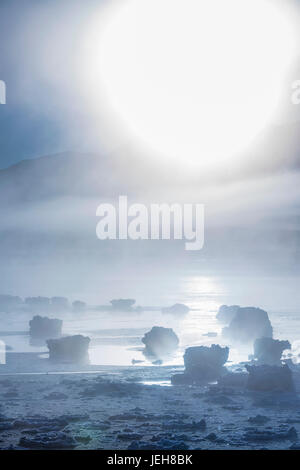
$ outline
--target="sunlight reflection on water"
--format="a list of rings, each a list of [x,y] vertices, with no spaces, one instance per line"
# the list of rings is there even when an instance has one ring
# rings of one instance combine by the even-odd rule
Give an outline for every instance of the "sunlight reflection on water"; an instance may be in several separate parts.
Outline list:
[[[179,316],[164,314],[159,311],[148,311],[141,313],[119,313],[90,310],[80,316],[70,313],[56,315],[64,320],[64,334],[83,334],[91,337],[90,360],[92,365],[131,365],[133,358],[140,366],[151,365],[144,357],[141,350],[143,346],[141,339],[146,331],[156,325],[174,329],[180,339],[180,347],[176,354],[163,365],[182,365],[185,347],[200,345],[224,344],[220,335],[222,327],[215,318],[219,307],[222,303],[258,306],[267,310],[274,329],[274,338],[296,340],[295,348],[299,353],[300,327],[300,294],[298,278],[265,278],[261,279],[247,278],[229,278],[225,279],[209,277],[196,276],[179,280],[161,280],[145,284],[137,281],[120,281],[114,282],[111,290],[107,284],[106,297],[99,300],[98,304],[108,303],[109,299],[123,297],[136,298],[138,305],[151,305],[157,307],[169,306],[178,302],[188,305],[191,310],[187,315]],[[29,345],[29,336],[17,335],[3,338],[15,351],[45,351],[47,346],[38,348]],[[5,326],[8,330],[22,331],[28,329],[28,315],[21,315],[8,320]],[[231,348],[229,360],[235,362],[247,359],[249,351]],[[203,336],[209,332],[216,333],[216,337]]]

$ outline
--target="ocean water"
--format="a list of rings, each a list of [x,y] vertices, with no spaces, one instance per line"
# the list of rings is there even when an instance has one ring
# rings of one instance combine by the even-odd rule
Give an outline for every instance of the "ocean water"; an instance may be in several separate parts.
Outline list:
[[[154,326],[162,326],[174,329],[180,340],[180,346],[176,354],[165,361],[164,365],[182,365],[185,347],[197,345],[225,344],[221,336],[222,326],[215,319],[219,306],[223,304],[260,307],[267,311],[274,329],[274,338],[289,339],[292,344],[293,361],[298,362],[300,350],[300,279],[295,277],[287,278],[274,278],[230,277],[224,278],[196,276],[181,279],[139,280],[101,281],[101,286],[97,292],[74,293],[74,298],[83,298],[92,306],[106,304],[113,298],[135,298],[138,305],[153,307],[153,310],[140,313],[127,313],[101,312],[91,309],[81,315],[70,313],[50,315],[64,319],[63,334],[83,334],[91,337],[90,354],[90,364],[97,365],[127,366],[132,364],[132,360],[141,361],[138,365],[152,365],[142,354],[142,336]],[[7,332],[0,337],[14,352],[44,352],[48,350],[44,345],[35,346],[30,343],[29,336],[24,333],[28,328],[28,321],[33,316],[24,313],[8,314],[2,313],[0,331]],[[183,316],[175,316],[161,313],[159,308],[172,305],[177,302],[184,303],[190,307],[190,312]],[[234,363],[247,359],[250,349],[230,347],[229,362]],[[217,333],[216,337],[204,336],[209,332]]]

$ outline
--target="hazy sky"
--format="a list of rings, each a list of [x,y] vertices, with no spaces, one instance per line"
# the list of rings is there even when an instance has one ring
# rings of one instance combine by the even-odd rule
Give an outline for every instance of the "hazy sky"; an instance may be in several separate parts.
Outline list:
[[[22,159],[69,150],[87,150],[89,147],[83,123],[86,119],[86,109],[77,89],[75,69],[78,43],[83,28],[92,15],[105,1],[99,0],[62,0],[27,0],[23,2],[16,0],[0,0],[0,79],[5,81],[7,86],[7,105],[0,105],[0,167],[5,167]],[[96,145],[91,142],[91,148],[95,149]]]
[[[7,83],[7,105],[0,105],[0,169],[23,159],[65,151],[99,151],[107,130],[98,115],[93,115],[86,101],[86,93],[79,78],[82,62],[80,54],[81,43],[90,20],[107,4],[119,3],[119,0],[43,0],[27,0],[23,2],[16,0],[0,0],[0,78]],[[300,109],[292,109],[289,103],[289,81],[287,81],[287,93],[284,98],[288,113],[282,117],[281,142],[284,147],[286,141],[291,142],[290,146],[294,146],[293,136],[298,133]],[[295,64],[295,71],[291,72],[293,78],[297,78],[298,69]],[[113,144],[118,149],[127,139]],[[263,135],[263,147],[269,149],[268,144]],[[270,136],[269,140],[278,134],[277,130]],[[259,155],[253,159],[262,160]]]
[[[114,141],[117,156],[104,163],[102,158],[87,156],[87,151],[101,154],[102,143],[107,136],[106,122],[93,112],[86,100],[87,94],[80,80],[82,65],[81,44],[89,22],[103,5],[126,0],[30,0],[0,0],[0,78],[7,83],[7,105],[0,105],[0,169],[22,160],[60,152],[72,151],[60,157],[41,158],[0,173],[1,245],[0,249],[2,277],[6,281],[7,291],[18,293],[16,280],[27,290],[58,283],[65,277],[65,283],[73,276],[75,286],[82,284],[82,270],[86,269],[85,280],[87,285],[103,267],[103,259],[115,257],[116,265],[124,268],[124,272],[157,263],[158,272],[163,264],[169,272],[185,263],[191,269],[211,269],[215,266],[234,270],[237,264],[247,273],[258,266],[273,272],[274,265],[283,269],[299,269],[299,172],[293,170],[299,168],[300,106],[292,108],[289,101],[291,79],[299,79],[297,63],[287,80],[286,94],[283,98],[285,111],[279,124],[267,130],[235,165],[227,164],[225,168],[216,167],[202,175],[194,171],[184,176],[184,158],[179,171],[172,162],[167,166],[162,160],[153,165],[151,151],[140,152],[126,141]],[[106,197],[116,198],[121,194],[133,195],[134,201],[198,202],[206,204],[206,228],[207,242],[204,249],[193,258],[173,244],[158,249],[157,244],[119,245],[108,246],[100,243],[95,234],[97,205]],[[120,274],[109,264],[115,276]],[[142,263],[144,254],[148,262]],[[24,287],[25,276],[28,286]],[[135,255],[136,263],[131,262]]]

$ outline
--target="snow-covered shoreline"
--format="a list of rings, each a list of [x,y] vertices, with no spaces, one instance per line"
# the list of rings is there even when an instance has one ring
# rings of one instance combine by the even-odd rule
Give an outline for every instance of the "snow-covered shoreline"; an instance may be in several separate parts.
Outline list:
[[[126,449],[131,448],[176,449],[287,449],[293,446],[297,447],[300,429],[299,392],[283,393],[251,392],[239,389],[222,387],[215,384],[199,386],[176,386],[144,385],[148,382],[161,383],[168,380],[175,369],[170,367],[103,367],[101,372],[60,371],[56,372],[6,375],[0,375],[0,449],[57,449]],[[294,374],[296,385],[300,374],[295,366]]]

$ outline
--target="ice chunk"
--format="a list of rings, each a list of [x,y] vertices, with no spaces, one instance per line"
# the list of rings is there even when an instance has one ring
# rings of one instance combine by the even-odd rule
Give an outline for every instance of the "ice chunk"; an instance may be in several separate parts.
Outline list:
[[[236,314],[230,323],[228,327],[223,328],[222,333],[223,337],[237,343],[253,343],[257,338],[266,337],[272,338],[273,334],[273,329],[268,316],[267,312],[261,309],[253,307],[244,307],[237,310]]]
[[[254,358],[257,360],[258,364],[279,365],[281,364],[281,358],[283,351],[291,348],[291,345],[289,341],[281,341],[266,337],[262,337],[264,338],[259,338],[255,340],[254,345]]]
[[[22,305],[22,300],[21,298],[17,296],[5,295],[0,295],[0,312],[10,312],[18,308]]]
[[[240,306],[236,305],[229,306],[225,305],[222,305],[219,309],[219,310],[216,316],[217,320],[221,323],[227,325],[232,321],[236,314]]]
[[[189,307],[185,305],[180,303],[177,303],[170,307],[168,307],[162,308],[162,313],[181,314],[185,314],[189,312]]]
[[[30,336],[34,339],[44,339],[55,338],[61,336],[62,330],[63,321],[58,319],[54,319],[37,315],[33,317],[33,319],[29,321],[30,331]]]
[[[203,346],[191,347],[185,350],[184,358],[185,370],[183,374],[175,374],[171,379],[173,384],[189,384],[205,382],[218,379],[220,377],[226,372],[224,365],[228,361],[229,347],[221,347],[218,345],[213,345],[210,347]]]
[[[171,328],[167,328],[155,326],[150,331],[146,333],[142,339],[142,341],[145,345],[145,349],[144,352],[145,356],[152,357],[152,358],[161,359],[175,351],[178,348],[179,340],[176,334]]]
[[[113,299],[115,300],[111,300],[110,302],[112,306],[113,310],[122,311],[131,311],[133,306],[134,305],[136,301],[133,299]]]
[[[49,359],[54,361],[61,362],[81,363],[85,363],[89,361],[88,352],[90,338],[82,335],[76,335],[72,336],[69,336],[58,339],[51,339],[47,340],[47,344],[49,349]]]
[[[86,309],[86,303],[82,301],[77,300],[72,303],[72,308],[74,312],[79,313],[84,312]]]

